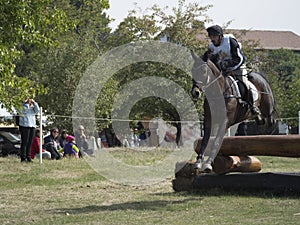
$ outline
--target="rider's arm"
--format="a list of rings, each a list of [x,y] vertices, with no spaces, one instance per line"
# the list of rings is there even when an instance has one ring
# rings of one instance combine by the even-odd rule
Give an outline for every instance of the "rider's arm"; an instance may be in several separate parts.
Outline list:
[[[210,47],[210,45],[207,51],[206,51],[202,57],[202,59],[205,63],[206,61],[207,63],[208,59],[214,63],[216,65],[217,65],[218,59],[218,55],[213,55],[213,51]]]
[[[207,50],[202,57],[202,60],[205,62],[207,62],[208,59],[210,59],[213,51],[210,47],[210,45]]]
[[[236,39],[230,37],[230,41],[231,55],[231,60],[229,60],[227,66],[227,70],[231,70],[230,71],[238,69],[244,62],[245,61],[245,57],[244,56]]]
[[[208,58],[208,51],[206,51],[202,57],[201,57],[204,62],[207,62]]]

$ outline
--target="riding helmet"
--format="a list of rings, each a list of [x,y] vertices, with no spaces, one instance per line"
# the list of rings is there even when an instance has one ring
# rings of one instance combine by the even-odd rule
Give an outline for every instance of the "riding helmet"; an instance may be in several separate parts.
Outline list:
[[[223,29],[218,25],[214,25],[210,27],[209,27],[206,29],[208,33],[209,36],[216,35],[223,35]]]

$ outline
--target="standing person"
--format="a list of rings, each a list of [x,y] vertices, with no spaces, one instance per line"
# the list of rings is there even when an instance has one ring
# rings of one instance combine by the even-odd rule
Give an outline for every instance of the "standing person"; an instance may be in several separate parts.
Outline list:
[[[40,150],[40,130],[38,127],[35,132],[35,136],[32,143],[31,148],[31,159],[34,159],[35,157],[39,158]],[[43,149],[42,150],[42,158],[49,159],[51,159],[51,153]]]
[[[23,103],[23,108],[19,110],[19,130],[21,134],[21,152],[20,154],[21,158],[21,162],[32,162],[30,153],[31,149],[32,142],[35,135],[36,121],[36,114],[38,114],[39,110],[39,106],[37,102],[36,102],[28,96],[27,96],[24,102]]]
[[[249,103],[251,113],[255,116],[260,114],[259,108],[255,105],[254,101],[254,97],[252,92],[248,84],[247,74],[243,74],[241,67],[245,67],[244,64],[246,59],[242,52],[241,47],[238,42],[233,35],[229,34],[223,34],[223,29],[218,25],[214,25],[206,29],[211,42],[208,48],[203,57],[203,58],[206,63],[208,59],[212,61],[222,72],[224,76],[232,75],[236,77],[240,81],[245,84],[245,86],[248,90],[249,96],[248,105]]]
[[[54,127],[55,128],[52,128],[49,135],[44,138],[44,148],[51,153],[51,159],[55,159],[57,160],[61,159],[61,156],[58,151],[60,149],[58,141],[59,132],[58,128]]]

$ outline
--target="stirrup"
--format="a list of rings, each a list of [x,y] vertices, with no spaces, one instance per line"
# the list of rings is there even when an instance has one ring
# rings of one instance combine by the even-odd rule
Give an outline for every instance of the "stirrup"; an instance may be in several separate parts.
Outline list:
[[[250,110],[252,115],[257,116],[259,116],[261,114],[259,109],[257,108],[259,107],[253,106],[252,106]]]
[[[265,124],[265,120],[261,117],[261,114],[259,114],[255,116],[255,120],[257,125],[264,125]]]

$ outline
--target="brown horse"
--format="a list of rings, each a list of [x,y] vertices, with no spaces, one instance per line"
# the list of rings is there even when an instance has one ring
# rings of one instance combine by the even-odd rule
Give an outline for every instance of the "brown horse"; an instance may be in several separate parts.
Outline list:
[[[202,171],[207,172],[212,172],[212,164],[219,151],[223,138],[227,129],[231,126],[247,119],[251,117],[250,108],[248,102],[249,92],[244,84],[238,81],[231,76],[223,76],[216,66],[210,61],[206,63],[199,58],[192,52],[192,55],[195,61],[192,70],[193,82],[192,95],[195,100],[201,97],[201,93],[205,93],[204,108],[204,134],[200,149],[194,149],[198,154],[197,161],[195,166]],[[259,107],[261,114],[260,116],[255,118],[257,122],[262,122],[269,126],[273,125],[274,122],[273,115],[275,111],[275,103],[272,91],[268,81],[264,76],[258,73],[252,72],[248,75],[248,80],[255,86],[252,86],[256,94],[255,104]],[[210,146],[209,156],[206,162],[203,164],[205,151],[208,146]],[[211,136],[214,136],[212,143],[209,144]],[[212,135],[212,130],[215,130],[216,136]]]

